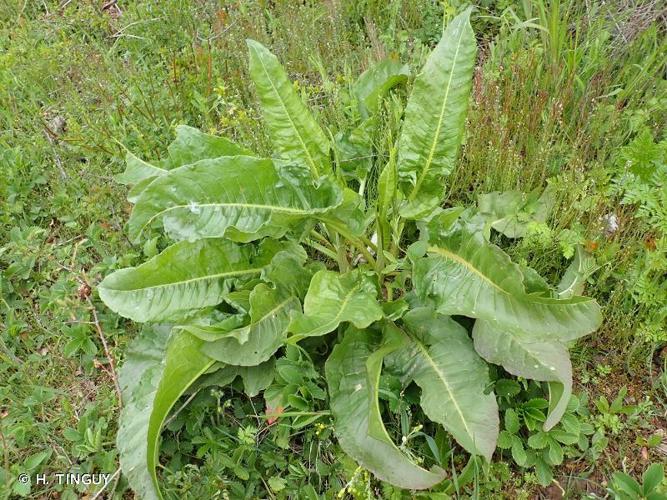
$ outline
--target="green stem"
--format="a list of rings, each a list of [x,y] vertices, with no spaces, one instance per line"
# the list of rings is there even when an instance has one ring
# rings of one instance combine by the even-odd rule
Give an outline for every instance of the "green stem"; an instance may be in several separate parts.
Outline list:
[[[342,244],[338,248],[338,259],[337,259],[341,273],[344,273],[348,271],[350,267],[350,265],[347,259],[345,248]]]
[[[340,272],[345,272],[350,268],[347,256],[345,245],[341,242],[338,231],[335,224],[331,221],[325,220],[321,220],[321,226],[323,230],[328,237],[323,236],[315,230],[311,230],[311,234],[319,239],[330,247],[330,251],[333,259],[337,261]]]
[[[364,243],[358,240],[353,240],[355,241],[351,241],[355,247],[359,250],[366,259],[373,267],[377,268],[377,264],[374,257],[372,255],[368,250],[364,244]]]
[[[378,241],[376,253],[377,259],[377,272],[380,277],[382,272],[385,266],[384,261],[384,235],[383,226],[379,219],[376,219],[376,229],[378,237]]]
[[[314,229],[312,229],[310,234],[317,239],[322,243],[329,248],[333,250],[334,248],[331,242],[323,235],[318,232]]]
[[[377,252],[378,248],[379,247],[375,244],[368,238],[364,236],[359,237],[359,239],[368,247],[370,247],[373,251]]]
[[[313,248],[323,254],[331,258],[336,261],[338,261],[338,255],[333,251],[314,241],[304,240],[305,244]]]
[[[360,182],[359,191],[358,189],[358,194],[363,197],[366,185],[366,178],[362,178]]]
[[[343,241],[341,241],[340,235],[336,233],[335,238],[335,246],[337,254],[337,260],[339,267],[339,271],[343,273],[348,271],[350,266],[347,257],[347,253],[346,248]],[[335,231],[337,229],[331,228]]]
[[[366,246],[361,238],[366,239],[370,245],[375,246],[366,238],[362,237],[360,238],[350,234],[348,230],[342,226],[332,222],[327,222],[327,225],[341,236],[346,239],[359,250],[369,263],[371,263],[375,268],[376,264],[375,260],[366,247]]]
[[[395,231],[395,237],[392,242],[391,249],[391,253],[398,258],[399,246],[405,224],[405,221],[401,218],[399,222]]]

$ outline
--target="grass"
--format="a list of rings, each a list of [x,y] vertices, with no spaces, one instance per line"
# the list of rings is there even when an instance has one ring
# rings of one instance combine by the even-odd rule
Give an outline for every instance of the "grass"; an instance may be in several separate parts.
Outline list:
[[[145,159],[158,159],[172,137],[174,125],[184,123],[231,138],[264,154],[270,151],[246,72],[245,37],[265,42],[285,64],[303,96],[334,135],[357,119],[348,93],[355,76],[377,59],[391,55],[417,69],[460,2],[402,1],[273,2],[242,0],[221,5],[212,1],[119,2],[101,11],[99,2],[5,1],[0,11],[0,381],[0,494],[75,498],[96,488],[53,484],[17,490],[14,478],[21,472],[92,471],[113,473],[118,468],[114,441],[119,404],[114,391],[112,360],[121,364],[126,343],[135,334],[131,326],[102,307],[93,287],[110,270],[135,264],[155,247],[132,248],[123,229],[129,209],[124,190],[111,179],[123,169],[125,147]],[[510,245],[510,252],[556,282],[566,267],[573,247],[583,243],[602,265],[586,289],[605,307],[605,323],[601,331],[575,346],[575,371],[579,392],[588,395],[588,420],[609,440],[596,456],[587,452],[555,468],[560,485],[580,496],[590,491],[602,496],[613,471],[625,468],[636,477],[652,462],[665,461],[665,444],[649,440],[666,429],[665,316],[665,220],[637,217],[640,202],[622,203],[639,186],[619,180],[639,153],[628,159],[628,147],[646,133],[657,149],[649,164],[664,162],[664,129],[667,112],[665,13],[655,1],[596,4],[581,1],[485,1],[475,22],[481,48],[462,159],[448,186],[448,204],[475,202],[478,192],[553,187],[558,201],[551,221],[535,228],[524,242]],[[333,496],[344,487],[350,496],[379,495],[401,498],[338,455],[328,428],[287,429],[282,447],[262,438],[261,410],[237,398],[232,409],[208,392],[195,401],[205,416],[233,410],[235,422],[217,424],[209,439],[223,444],[196,454],[208,420],[189,411],[196,424],[174,424],[165,445],[171,472],[164,472],[172,493],[203,497],[222,487],[230,498],[251,497],[265,490],[278,497],[288,492],[307,499],[318,491]],[[481,474],[460,494],[515,498],[554,493],[537,486],[532,472],[515,467],[504,451],[488,475]],[[240,460],[256,490],[242,489],[244,473],[234,469],[222,486],[215,475],[229,467],[223,457],[250,433]],[[627,385],[626,404],[637,408],[635,413],[608,416],[596,403],[602,395],[611,400]],[[399,99],[385,107],[395,131],[400,113]],[[113,495],[120,497],[126,485],[117,475]],[[613,214],[619,227],[611,233],[605,222]],[[284,451],[291,446],[306,458]]]

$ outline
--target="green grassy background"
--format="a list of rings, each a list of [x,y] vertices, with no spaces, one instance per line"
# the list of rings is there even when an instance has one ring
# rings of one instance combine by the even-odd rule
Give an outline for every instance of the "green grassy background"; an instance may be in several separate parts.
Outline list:
[[[0,0],[0,494],[76,498],[96,488],[51,486],[16,489],[14,479],[19,472],[116,471],[115,431],[118,404],[100,331],[108,343],[110,357],[121,364],[124,346],[135,328],[103,307],[96,297],[94,286],[109,270],[133,265],[155,250],[156,240],[140,248],[130,246],[123,229],[129,210],[124,189],[112,180],[122,170],[125,148],[146,159],[159,159],[180,122],[225,136],[267,155],[269,147],[246,70],[245,38],[258,39],[279,56],[306,101],[333,135],[354,122],[349,89],[356,76],[373,62],[387,56],[401,59],[415,72],[441,34],[442,25],[467,3],[426,0],[228,1],[197,0],[119,1],[102,10],[102,1]],[[559,200],[550,222],[532,228],[528,238],[508,248],[514,258],[528,263],[555,282],[567,266],[576,245],[583,245],[596,256],[600,267],[585,291],[598,299],[606,312],[603,328],[574,347],[575,381],[591,412],[586,417],[611,438],[597,456],[570,457],[555,473],[560,485],[574,495],[603,494],[611,472],[624,468],[637,477],[651,462],[667,461],[667,377],[665,373],[667,333],[667,199],[665,177],[647,175],[643,183],[627,176],[629,169],[664,170],[667,148],[663,133],[667,112],[665,11],[660,2],[621,0],[617,2],[482,0],[473,24],[481,46],[462,158],[449,184],[447,204],[474,203],[479,192],[553,187]],[[265,496],[309,498],[318,492],[333,496],[347,484],[347,495],[359,497],[400,495],[382,490],[341,456],[323,428],[294,432],[282,447],[261,443],[244,407],[232,408],[239,419],[230,440],[205,433],[212,401],[202,401],[199,417],[165,446],[172,460],[164,476],[172,494],[204,498],[221,488],[229,498]],[[530,473],[509,465],[508,452],[498,452],[498,464],[461,495],[514,498],[557,494],[560,489],[539,489]],[[255,489],[249,490],[237,471],[221,478],[225,453],[240,446]],[[612,400],[623,385],[629,389],[624,402],[636,409],[628,414],[610,414],[595,404],[602,396]],[[248,466],[259,454],[275,480],[269,484]],[[303,431],[317,448],[290,444]],[[118,475],[113,492],[119,498],[127,486]],[[238,405],[217,394],[217,409]]]

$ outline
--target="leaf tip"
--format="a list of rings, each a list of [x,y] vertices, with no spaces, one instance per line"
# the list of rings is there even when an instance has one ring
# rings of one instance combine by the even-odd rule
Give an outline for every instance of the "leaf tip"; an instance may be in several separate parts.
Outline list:
[[[259,42],[253,39],[249,38],[248,37],[245,41],[248,48],[251,53],[254,49],[254,51],[265,50],[267,49]]]
[[[472,13],[475,8],[473,5],[470,5],[459,15],[462,20],[466,20],[469,21]]]

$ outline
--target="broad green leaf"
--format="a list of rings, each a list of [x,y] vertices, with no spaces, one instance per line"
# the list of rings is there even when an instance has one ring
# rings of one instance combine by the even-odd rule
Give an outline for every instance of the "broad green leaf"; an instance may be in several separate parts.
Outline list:
[[[553,472],[548,464],[542,459],[538,457],[535,462],[535,473],[539,484],[545,487],[549,486],[553,480]]]
[[[377,216],[376,220],[379,251],[383,251],[388,248],[394,234],[391,223],[392,219],[392,214],[398,201],[397,198],[398,191],[396,163],[396,149],[392,148],[390,152],[389,159],[382,171],[378,179],[377,194],[378,197],[376,210]],[[394,241],[393,243],[398,246],[400,242]]]
[[[223,364],[225,363],[216,363],[212,365],[209,371],[198,378],[196,382],[191,385],[187,392],[192,393],[211,386],[224,387],[232,383],[239,376],[239,367]]]
[[[517,329],[503,328],[481,319],[476,321],[473,330],[473,337],[475,349],[486,361],[502,366],[508,372],[514,375],[530,379],[559,384],[550,387],[550,398],[551,402],[544,429],[548,430],[558,423],[566,410],[571,395],[572,385],[572,368],[567,350],[561,343],[546,336],[540,336]]]
[[[138,335],[129,343],[125,353],[125,359],[118,372],[118,379],[122,394],[123,402],[129,402],[132,396],[139,390],[140,380],[147,372],[162,361],[171,329],[170,325],[144,325]]]
[[[512,436],[511,454],[513,459],[519,466],[524,467],[527,465],[528,460],[528,456],[522,442],[520,438],[516,436]]]
[[[396,355],[402,362],[403,368],[422,389],[421,406],[429,419],[442,425],[462,447],[472,454],[484,456],[489,461],[494,451],[499,431],[498,409],[494,393],[484,394],[490,382],[487,366],[475,351],[465,329],[449,317],[439,315],[427,308],[419,308],[409,312],[402,318],[409,335],[408,345]]]
[[[219,337],[230,338],[234,338],[241,344],[245,344],[249,339],[251,334],[261,336],[261,333],[256,333],[258,329],[266,328],[273,329],[278,325],[275,322],[276,314],[284,309],[287,305],[292,303],[295,297],[281,289],[280,290],[272,288],[262,282],[256,286],[250,294],[249,301],[250,307],[249,312],[250,318],[250,322],[246,325],[230,330],[223,327],[219,332]],[[213,325],[206,330],[211,334],[215,331],[216,326]],[[275,301],[278,297],[283,298],[283,301]]]
[[[156,220],[162,220],[166,231],[176,239],[190,239],[225,237],[242,241],[250,241],[267,235],[282,236],[293,224],[325,214],[342,202],[342,194],[339,188],[327,181],[323,181],[319,187],[315,187],[311,180],[296,170],[290,171],[289,179],[279,175],[271,160],[237,156],[205,160],[173,170],[169,174],[156,179],[144,190],[136,204],[128,223],[130,238],[138,240],[143,230]]]
[[[278,253],[274,256],[271,262],[262,272],[262,279],[273,284],[275,287],[279,286],[285,289],[293,296],[303,299],[306,293],[317,264],[306,265],[308,257],[304,249],[300,245],[296,244],[291,245],[285,250]]]
[[[373,352],[373,345],[370,332],[356,329],[351,327],[346,332],[341,343],[335,346],[325,366],[325,371],[329,390],[331,410],[335,420],[335,431],[339,442],[344,451],[379,478],[400,487],[412,489],[426,489],[444,480],[445,472],[438,468],[428,471],[418,466],[402,453],[385,433],[383,440],[369,435],[369,420],[372,405],[377,404],[377,384],[371,384],[370,379],[377,381],[377,364],[371,366],[375,370],[372,374],[367,371],[367,363]],[[374,386],[376,391],[371,391]]]
[[[546,419],[543,428],[547,431],[560,422],[566,411],[570,400],[572,396],[572,381],[567,379],[566,377],[561,377],[562,381],[551,381],[547,382],[548,392],[549,392],[548,411]]]
[[[406,201],[401,209],[401,214],[408,218],[419,218],[436,208],[443,199],[443,180],[453,170],[463,133],[476,55],[476,41],[469,21],[471,8],[450,21],[441,39],[415,80],[413,89],[408,101],[399,142],[398,171]]]
[[[636,480],[629,475],[623,472],[615,472],[612,476],[612,480],[616,489],[625,494],[628,498],[632,499],[639,498],[642,493],[642,487]]]
[[[200,350],[202,341],[183,331],[175,331],[172,335],[167,346],[163,372],[151,407],[147,433],[147,466],[152,478],[155,489],[159,492],[156,473],[156,467],[159,460],[159,440],[161,429],[168,414],[175,403],[190,385],[214,364],[214,360],[204,355]]]
[[[251,302],[250,323],[242,328],[220,333],[222,338],[205,344],[202,348],[206,355],[218,361],[237,366],[252,366],[257,365],[269,359],[285,342],[287,335],[287,328],[293,313],[299,309],[300,305],[299,299],[279,288],[273,289],[264,284],[256,286],[251,296]]]
[[[353,236],[359,236],[363,234],[371,219],[364,213],[364,199],[356,192],[348,188],[344,188],[342,202],[328,213],[318,217],[322,222],[336,226],[345,228],[346,231]]]
[[[578,432],[575,434],[567,432],[561,429],[554,429],[549,432],[550,436],[560,443],[570,446],[578,443],[579,439],[579,434]],[[577,417],[574,417],[576,421]]]
[[[473,230],[477,231],[481,228],[476,224],[477,220],[471,221],[471,210],[460,206],[455,206],[445,209],[438,208],[428,217],[417,223],[420,231],[420,237],[419,241],[427,241],[430,239],[435,239],[449,234],[453,229],[465,224]]]
[[[127,196],[130,202],[136,203],[140,195],[155,178],[165,175],[172,169],[204,159],[213,158],[224,156],[253,155],[250,151],[235,144],[227,139],[206,134],[194,128],[180,124],[176,129],[176,138],[168,147],[169,159],[161,162],[160,166],[153,165],[128,152],[126,156],[126,170],[115,177],[118,182],[133,186]]]
[[[382,97],[392,88],[407,81],[410,74],[408,66],[392,59],[385,59],[378,62],[362,73],[354,84],[353,91],[357,99],[362,117],[366,117],[377,109],[379,103]]]
[[[480,195],[478,199],[478,209],[480,214],[486,221],[488,225],[509,238],[519,238],[525,236],[529,223],[534,222],[545,222],[553,207],[554,200],[552,191],[547,188],[540,196],[537,191],[526,194],[518,191],[494,192]]]
[[[553,295],[553,289],[543,277],[535,270],[527,265],[519,264],[520,271],[523,276],[526,293],[530,294],[541,295],[549,297]]]
[[[241,328],[247,323],[248,317],[246,313],[240,313],[236,314],[231,314],[222,319],[213,314],[206,316],[199,321],[189,321],[185,324],[175,326],[174,328],[184,330],[202,340],[208,342],[212,342],[224,337],[226,333]]]
[[[145,189],[154,179],[167,173],[167,169],[153,165],[142,160],[129,152],[126,155],[126,168],[124,172],[115,176],[115,180],[120,183],[131,186],[127,196],[128,201],[135,204],[141,194]]]
[[[512,330],[518,329],[537,336],[547,336],[564,342],[578,338],[594,331],[601,323],[600,308],[594,300],[586,297],[571,297],[566,300],[529,294],[525,291],[521,269],[498,247],[486,241],[480,232],[471,232],[464,228],[455,228],[447,233],[436,237],[432,233],[427,256],[414,262],[413,283],[418,296],[424,301],[431,300],[439,312],[446,315],[462,315],[486,320],[499,328]]]
[[[335,138],[335,143],[337,163],[340,167],[339,173],[342,173],[345,178],[365,182],[373,166],[373,132],[377,125],[377,121],[376,117],[371,117],[364,120],[357,126],[348,132],[342,133],[338,133]]]
[[[270,359],[256,366],[236,367],[243,381],[245,393],[250,397],[254,397],[264,390],[273,382],[275,373],[275,358],[270,358]]]
[[[383,169],[378,180],[378,203],[377,207],[379,220],[386,223],[388,215],[391,213],[397,192],[397,174],[395,156],[395,151],[392,151],[388,162]]]
[[[528,369],[532,370],[535,379],[549,382],[551,404],[545,428],[550,428],[557,423],[565,411],[571,392],[571,368],[566,349],[559,343],[575,339],[597,329],[601,320],[599,307],[593,300],[580,297],[557,299],[543,295],[545,283],[529,272],[512,263],[504,252],[484,239],[480,232],[472,233],[465,229],[455,228],[447,232],[442,232],[433,238],[428,257],[416,261],[413,276],[416,290],[423,300],[432,300],[440,312],[446,314],[459,314],[477,318],[475,329],[484,333],[491,330],[495,333],[486,335],[488,345],[482,346],[476,340],[476,350],[488,361],[503,365],[507,371],[529,378]],[[539,363],[528,364],[524,359],[530,359],[533,350],[538,357],[541,353],[546,367]],[[499,342],[498,346],[490,344],[491,340]]]
[[[250,246],[242,247],[223,239],[207,239],[193,242],[182,241],[171,246],[158,255],[137,267],[119,270],[107,276],[97,287],[100,297],[110,309],[123,316],[140,322],[165,320],[191,310],[215,305],[221,302],[228,288],[229,279],[258,275],[267,262],[266,256],[253,250]]]
[[[365,183],[373,166],[373,160],[375,156],[373,140],[378,121],[376,114],[381,98],[393,87],[406,81],[409,74],[408,66],[393,60],[387,59],[374,65],[361,75],[354,85],[353,91],[358,101],[359,110],[362,118],[361,123],[348,132],[336,134],[336,158],[346,178],[351,178]]]
[[[193,390],[198,391],[204,388],[212,386],[224,387],[230,384],[239,376],[243,379],[244,391],[249,397],[254,397],[264,390],[272,383],[275,373],[275,357],[270,359],[258,365],[246,367],[229,365],[222,363],[216,363],[213,367],[214,371],[207,373],[199,378],[191,387],[190,392]]]
[[[224,156],[251,156],[254,154],[249,150],[240,146],[225,138],[204,133],[197,129],[186,125],[180,125],[176,127],[176,135],[175,139],[168,147],[169,158],[166,166],[171,169],[190,164],[206,159],[211,159]]]
[[[50,457],[52,453],[52,449],[47,451],[44,451],[35,453],[27,457],[23,462],[22,468],[31,472],[35,470],[39,465]]]
[[[510,449],[512,445],[513,434],[506,430],[502,430],[499,434],[497,442],[497,447],[501,449]]]
[[[168,173],[167,169],[155,166],[137,157],[133,154],[129,152],[126,155],[126,168],[124,172],[115,176],[115,180],[120,183],[126,185],[135,185],[147,179],[151,179]]]
[[[509,433],[516,434],[519,432],[521,426],[519,418],[515,410],[511,408],[508,408],[505,413],[504,422],[505,428]]]
[[[567,269],[557,288],[559,297],[566,298],[583,293],[584,287],[589,276],[599,269],[594,257],[585,250],[582,245],[577,245],[574,259]]]
[[[643,474],[642,477],[643,486],[642,490],[644,495],[647,495],[655,490],[663,482],[664,476],[664,465],[656,463],[649,466]]]
[[[154,398],[164,367],[162,363],[170,331],[169,327],[156,325],[144,328],[141,332],[128,346],[125,357],[125,361],[118,371],[118,378],[122,393],[123,405],[120,416],[117,443],[121,468],[131,487],[140,498],[151,500],[159,498],[147,465],[147,440],[149,419]]]
[[[254,279],[247,283],[251,288],[245,288],[246,284],[242,289],[237,289],[227,294],[224,299],[226,303],[230,305],[241,314],[242,313],[248,313],[250,309],[250,305],[249,298],[253,288],[258,284]]]
[[[394,301],[388,302],[383,302],[381,306],[383,310],[383,313],[386,319],[393,321],[400,319],[409,309],[409,304],[407,300],[403,297]]]
[[[371,353],[366,360],[366,368],[368,376],[368,382],[369,386],[368,391],[372,396],[370,404],[370,409],[368,425],[368,435],[381,441],[391,442],[391,439],[382,420],[379,398],[380,378],[385,357],[402,348],[407,343],[407,337],[397,328],[392,324],[388,324],[383,330],[383,336],[382,343],[377,350]]]
[[[240,329],[244,329],[247,325],[248,319],[248,315],[238,314],[234,314],[220,321],[216,322],[210,321],[205,321],[201,323],[179,325],[174,328],[183,330],[203,341],[208,342],[215,342]]]
[[[564,454],[562,446],[557,442],[552,440],[548,449],[548,454],[550,465],[559,465],[563,462]]]
[[[275,56],[263,45],[253,40],[246,40],[249,51],[249,71],[256,88],[270,136],[279,159],[307,166],[316,178],[331,172],[329,157],[330,144],[326,136],[296,92],[285,71]]]
[[[289,331],[294,334],[290,337],[290,342],[296,342],[306,337],[323,335],[336,329],[341,322],[350,322],[358,328],[364,328],[383,317],[383,311],[377,301],[377,288],[370,278],[358,270],[343,274],[332,271],[323,270],[317,272],[312,279],[304,301],[304,313],[294,318],[289,326]]]
[[[153,177],[149,177],[141,181],[135,185],[131,187],[127,194],[127,199],[130,203],[135,204],[139,199],[141,195],[148,185],[149,186],[157,177],[155,176]]]

